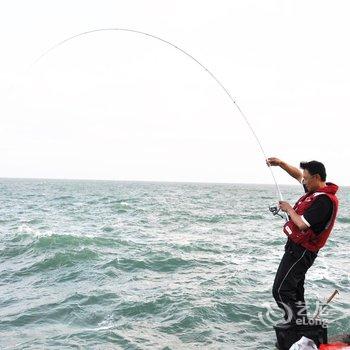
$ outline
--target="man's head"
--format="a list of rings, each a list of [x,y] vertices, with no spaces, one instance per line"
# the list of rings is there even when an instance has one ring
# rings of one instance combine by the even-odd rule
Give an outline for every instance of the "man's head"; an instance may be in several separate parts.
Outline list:
[[[300,168],[303,169],[303,182],[309,192],[317,191],[318,189],[323,187],[325,186],[326,176],[326,170],[324,165],[320,162],[313,160],[314,161],[306,162],[301,162],[300,164]]]

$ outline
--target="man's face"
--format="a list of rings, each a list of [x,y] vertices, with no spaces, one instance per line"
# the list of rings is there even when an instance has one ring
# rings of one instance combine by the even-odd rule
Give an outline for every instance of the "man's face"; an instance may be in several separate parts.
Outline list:
[[[317,178],[318,178],[317,174],[315,175],[311,175],[308,170],[304,169],[303,172],[303,183],[306,187],[308,191],[312,191],[316,188],[317,188],[318,183]]]

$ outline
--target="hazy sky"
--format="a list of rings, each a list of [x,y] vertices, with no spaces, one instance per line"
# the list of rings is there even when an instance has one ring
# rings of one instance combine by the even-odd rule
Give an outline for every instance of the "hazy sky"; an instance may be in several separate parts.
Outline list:
[[[163,38],[186,50],[216,75],[231,93],[252,124],[267,154],[279,157],[297,166],[300,160],[316,159],[324,162],[328,171],[328,179],[340,184],[349,185],[350,139],[346,121],[350,111],[350,96],[349,1],[285,1],[281,0],[179,1],[61,1],[11,1],[0,2],[0,36],[1,44],[0,69],[1,117],[0,140],[1,177],[80,178],[93,179],[272,183],[272,178],[266,166],[259,146],[239,113],[220,87],[200,66],[176,49],[154,39],[126,32],[101,32],[74,39],[52,51],[28,71],[30,64],[46,50],[58,42],[78,33],[99,28],[128,28],[143,31]],[[275,172],[279,183],[294,183],[277,168]]]

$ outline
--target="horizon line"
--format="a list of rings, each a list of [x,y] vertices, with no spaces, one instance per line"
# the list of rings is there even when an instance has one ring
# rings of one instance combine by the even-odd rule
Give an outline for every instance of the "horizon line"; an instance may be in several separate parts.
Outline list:
[[[128,180],[106,179],[80,178],[48,178],[42,177],[44,178],[38,177],[8,177],[0,177],[0,180],[45,180],[68,181],[99,181],[104,182],[102,181],[109,182],[128,182],[151,183],[167,183],[190,184],[210,184],[243,185],[268,185],[275,186],[275,183],[268,183],[246,182],[217,182],[211,181],[207,182],[203,181],[181,181],[177,180],[173,181],[169,180]],[[278,185],[287,186],[300,186],[297,184],[281,183]],[[341,185],[343,187],[347,187],[349,186]]]

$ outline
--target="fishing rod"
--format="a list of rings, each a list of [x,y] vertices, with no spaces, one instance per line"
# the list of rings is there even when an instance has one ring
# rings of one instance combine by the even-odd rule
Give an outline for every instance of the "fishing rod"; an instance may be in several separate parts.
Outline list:
[[[198,60],[193,56],[183,49],[174,44],[169,41],[155,35],[147,33],[142,31],[126,28],[101,28],[82,32],[69,37],[57,43],[48,49],[44,52],[30,65],[29,69],[38,63],[42,59],[52,51],[58,47],[64,44],[73,39],[94,33],[101,32],[110,31],[114,31],[127,32],[145,36],[151,38],[155,39],[171,46],[181,52],[194,61],[204,69],[216,82],[224,91],[241,115],[246,123],[257,142],[262,153],[264,157],[264,161],[266,161],[267,157],[261,142],[248,119],[232,96],[229,91],[213,73],[205,66]],[[283,197],[279,186],[277,182],[273,171],[271,165],[268,165],[278,194],[281,201],[283,201]],[[275,215],[277,215],[279,210],[275,207],[270,207],[270,211]],[[284,213],[287,220],[288,220],[288,215]]]

